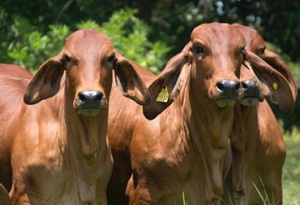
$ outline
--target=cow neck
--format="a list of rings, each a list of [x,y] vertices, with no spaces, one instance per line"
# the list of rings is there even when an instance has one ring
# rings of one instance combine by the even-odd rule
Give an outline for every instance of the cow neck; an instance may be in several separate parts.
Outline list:
[[[206,181],[207,193],[208,198],[212,196],[221,195],[223,192],[222,184],[223,178],[225,172],[222,167],[222,163],[226,153],[229,141],[229,135],[232,129],[233,117],[233,108],[219,108],[214,102],[209,100],[206,96],[202,96],[198,89],[193,89],[190,83],[189,83],[179,99],[182,99],[182,104],[185,110],[190,110],[184,113],[188,113],[186,121],[188,122],[189,132],[188,137],[190,142],[191,148],[196,154],[192,156],[203,156],[202,158],[195,157],[195,172],[202,173],[199,177],[204,179],[200,181]]]
[[[106,139],[108,109],[103,110],[102,109],[98,115],[90,117],[91,116],[86,117],[79,115],[73,107],[73,100],[74,98],[65,84],[64,89],[64,102],[63,115],[61,118],[65,127],[62,131],[66,133],[66,151],[67,165],[70,175],[74,177],[75,188],[77,191],[81,199],[83,199],[89,196],[88,198],[94,198],[96,193],[92,193],[86,194],[88,190],[96,190],[97,178],[107,173],[103,167],[108,167],[110,162],[107,161],[109,153]],[[81,193],[85,193],[86,196],[81,196]]]
[[[257,143],[252,143],[257,140],[257,139],[252,136],[257,136],[259,135],[259,131],[257,128],[259,122],[258,119],[258,114],[257,116],[258,111],[257,109],[263,104],[261,103],[257,104],[259,105],[251,106],[244,106],[239,104],[235,105],[234,110],[234,120],[232,132],[230,136],[231,142],[233,149],[238,150],[239,153],[245,152],[249,154],[250,153],[255,153],[256,149],[256,147],[254,147],[249,146]],[[251,132],[247,131],[251,130]],[[247,141],[250,140],[250,142]]]
[[[178,97],[176,98],[175,107],[179,108],[181,113],[186,113],[181,117],[185,117],[184,121],[188,123],[189,129],[195,131],[190,133],[190,137],[200,142],[194,145],[200,146],[199,149],[203,150],[202,146],[203,144],[207,145],[210,144],[211,148],[218,149],[225,149],[227,148],[229,133],[231,132],[233,121],[233,107],[223,108],[219,108],[213,100],[211,100],[197,89],[197,86],[192,86],[190,76],[188,76],[182,91]]]

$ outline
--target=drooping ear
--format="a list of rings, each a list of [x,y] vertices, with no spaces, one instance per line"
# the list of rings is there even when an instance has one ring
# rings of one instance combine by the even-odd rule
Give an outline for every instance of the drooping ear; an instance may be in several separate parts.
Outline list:
[[[186,79],[191,66],[190,58],[187,46],[183,51],[175,56],[169,60],[165,68],[152,83],[148,88],[151,100],[150,104],[146,106],[143,106],[143,110],[145,117],[149,119],[153,119],[169,106],[179,94],[182,89],[183,84]]]
[[[270,100],[277,105],[280,111],[287,114],[291,112],[294,107],[294,103],[292,91],[285,77],[280,73],[259,57],[250,51],[246,51],[245,54],[246,60],[245,65],[252,73],[256,82],[256,84],[259,88],[263,95],[269,97]]]
[[[26,89],[26,91],[24,97],[24,102],[27,104],[35,104],[43,100],[53,96],[59,91],[60,87],[60,82],[64,72],[64,67],[62,62],[61,61],[61,56],[59,53],[59,55],[49,59],[41,65],[29,83]]]
[[[139,104],[141,105],[145,105],[149,104],[150,100],[149,94],[147,89],[144,83],[139,75],[136,70],[142,69],[138,64],[124,57],[119,54],[117,54],[114,64],[114,70],[116,83],[118,87],[121,91],[124,96],[129,98],[135,101]]]
[[[288,66],[283,60],[280,56],[273,52],[266,49],[262,55],[259,56],[265,61],[272,67],[275,69],[285,77],[291,89],[293,95],[293,99],[295,103],[297,96],[297,87],[291,71]]]
[[[11,205],[11,199],[10,201],[9,195],[5,188],[4,188],[2,184],[0,184],[0,199],[1,205]]]

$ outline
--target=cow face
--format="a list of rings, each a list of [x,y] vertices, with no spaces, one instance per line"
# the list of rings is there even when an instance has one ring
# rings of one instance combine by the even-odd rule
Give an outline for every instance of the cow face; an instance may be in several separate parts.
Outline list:
[[[85,30],[81,31],[77,31],[67,38],[61,61],[66,71],[66,80],[71,94],[73,98],[73,105],[79,114],[88,115],[95,115],[99,112],[99,108],[104,110],[107,106],[107,100],[109,97],[112,81],[112,70],[113,64],[116,58],[116,52],[110,40],[102,33],[92,30]]]
[[[243,54],[245,42],[244,38],[237,30],[226,24],[213,23],[211,24],[204,24],[199,26],[194,29],[191,35],[191,47],[189,49],[192,54],[192,64],[190,80],[191,85],[191,89],[197,88],[192,93],[202,92],[202,95],[214,100],[219,107],[225,107],[234,105],[239,96],[240,86],[239,78],[240,68],[243,61]]]
[[[285,113],[291,112],[293,108],[296,94],[296,88],[292,77],[289,70],[278,56],[270,55],[270,52],[266,52],[264,44],[260,37],[257,41],[247,39],[253,34],[244,37],[243,33],[235,26],[226,24],[214,23],[203,24],[195,28],[191,35],[191,40],[180,53],[171,58],[164,69],[153,83],[149,87],[151,102],[149,106],[144,106],[143,110],[146,117],[150,119],[154,118],[171,104],[187,84],[190,86],[190,95],[196,102],[200,103],[207,99],[214,103],[221,108],[231,107],[238,100],[246,105],[255,104],[265,96],[268,96],[272,101],[278,105],[280,110]],[[170,92],[166,99],[162,102],[157,100],[162,91],[166,91]],[[243,47],[246,45],[252,45],[248,50]],[[286,97],[283,100],[281,97],[284,92]],[[257,52],[257,55],[251,51]]]
[[[170,105],[183,89],[183,87],[189,87],[190,96],[196,103],[205,104],[204,102],[208,100],[212,106],[216,106],[221,108],[232,107],[239,98],[239,94],[241,85],[239,80],[240,68],[243,62],[245,41],[243,35],[235,28],[227,24],[212,23],[210,24],[203,24],[195,28],[191,34],[191,40],[180,53],[170,59],[165,68],[159,75],[155,81],[150,85],[149,90],[151,98],[151,104],[143,109],[145,116],[150,119],[155,117]],[[165,87],[170,93],[168,99],[163,102],[157,102],[157,97]]]
[[[67,39],[63,50],[56,56],[46,61],[38,70],[32,79],[27,88],[24,98],[25,103],[30,104],[35,104],[42,100],[50,97],[56,94],[60,89],[60,83],[63,82],[66,90],[66,95],[72,102],[73,107],[79,114],[87,116],[93,116],[98,114],[101,109],[106,109],[111,89],[113,69],[116,76],[117,85],[125,96],[130,98],[141,104],[145,104],[149,102],[149,97],[147,89],[135,70],[139,65],[121,56],[115,49],[111,41],[104,33],[91,29],[87,29],[77,31],[70,35]],[[65,80],[61,82],[62,76],[65,76]]]
[[[266,43],[256,30],[249,27],[238,24],[232,24],[244,35],[246,42],[246,50],[251,51],[263,60],[270,66],[270,71],[263,68],[259,70],[254,70],[254,75],[248,70],[244,66],[242,69],[240,78],[242,83],[242,96],[240,100],[240,104],[247,106],[256,105],[260,101],[264,100],[264,95],[270,97],[273,102],[278,105],[279,109],[283,112],[288,113],[292,111],[296,98],[297,94],[297,90],[296,85],[290,70],[283,60],[279,56],[273,52],[266,49]],[[285,96],[285,101],[281,96]],[[265,93],[264,90],[269,90]],[[288,84],[288,86],[284,85]],[[259,79],[255,78],[258,77]]]

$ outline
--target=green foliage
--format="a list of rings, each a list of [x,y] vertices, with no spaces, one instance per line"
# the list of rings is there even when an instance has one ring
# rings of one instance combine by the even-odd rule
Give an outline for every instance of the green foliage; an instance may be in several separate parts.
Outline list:
[[[92,28],[103,31],[105,33],[111,38],[117,50],[126,57],[135,61],[144,67],[156,73],[162,69],[166,60],[166,55],[170,49],[164,43],[159,41],[151,42],[148,37],[151,30],[149,26],[146,23],[134,16],[137,12],[137,10],[129,9],[125,9],[114,13],[109,20],[109,21],[100,25],[96,22],[92,20],[87,20],[77,24],[75,29]],[[69,25],[50,25],[48,31],[44,32],[38,30],[27,20],[19,16],[15,16],[13,19],[14,21],[9,30],[9,32],[15,39],[10,42],[7,46],[7,51],[9,60],[11,59],[12,63],[18,64],[32,70],[36,69],[47,59],[57,54],[63,48],[64,39],[71,33]]]
[[[295,128],[291,131],[293,132],[285,133],[284,136],[287,149],[287,155],[285,163],[283,169],[283,204],[294,205],[299,205],[300,203],[300,198],[299,194],[300,190],[300,183],[299,185],[300,177],[300,154],[299,150],[300,144],[300,131],[298,128],[294,127]]]
[[[38,31],[33,31],[20,35],[20,40],[11,43],[8,48],[8,52],[9,56],[13,59],[13,63],[18,64],[31,70],[31,69],[35,70],[40,65],[47,59],[57,54],[63,45],[64,39],[70,32],[69,28],[64,25],[59,25],[55,26],[49,26],[49,31],[44,34]]]
[[[262,188],[263,188],[263,192],[261,191],[255,183],[253,183],[253,185],[255,188],[261,200],[263,205],[276,205],[277,203],[273,201],[270,197],[272,196],[268,196],[268,195],[265,189],[264,184],[262,180],[263,179],[260,179]]]
[[[109,21],[101,25],[92,20],[84,21],[77,25],[77,28],[81,29],[84,28],[88,28],[88,27],[100,30],[107,34],[112,40],[116,49],[123,55],[130,59],[134,60],[142,66],[156,73],[162,69],[166,61],[166,55],[171,49],[164,43],[160,41],[151,42],[149,38],[149,33],[151,32],[151,28],[144,22],[136,17],[134,16],[139,11],[127,8],[114,13],[109,20]]]

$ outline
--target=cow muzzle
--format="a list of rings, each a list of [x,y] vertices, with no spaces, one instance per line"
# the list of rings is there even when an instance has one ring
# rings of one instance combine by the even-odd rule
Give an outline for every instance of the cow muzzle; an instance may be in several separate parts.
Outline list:
[[[245,106],[251,106],[255,105],[259,102],[263,101],[264,99],[264,97],[258,88],[253,80],[246,80],[241,82],[242,86],[242,94],[240,100],[239,99],[240,104],[244,105]]]
[[[218,95],[214,98],[217,105],[222,108],[229,107],[233,106],[235,104],[239,97],[240,89],[241,89],[240,82],[235,80],[222,80],[216,83],[216,88]]]
[[[97,115],[100,111],[101,109],[105,109],[107,106],[107,101],[103,94],[101,92],[93,90],[86,90],[78,93],[76,98],[75,101],[75,110],[76,108],[78,114],[81,114],[87,116],[92,116]]]

